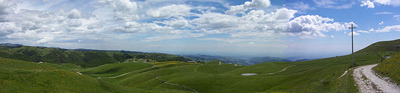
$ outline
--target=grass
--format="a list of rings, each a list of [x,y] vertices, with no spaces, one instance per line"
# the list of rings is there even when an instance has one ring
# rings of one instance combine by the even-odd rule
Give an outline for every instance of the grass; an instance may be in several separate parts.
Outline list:
[[[377,66],[372,69],[374,70],[378,73],[384,76],[389,77],[390,77],[391,81],[396,82],[394,83],[400,84],[400,73],[399,75],[400,71],[400,52],[392,56],[388,59],[384,61]]]
[[[91,76],[96,77],[108,77],[115,76],[130,72],[142,69],[151,67],[152,66],[151,64],[141,63],[116,63],[112,64],[108,64],[93,68],[89,69],[82,70],[81,73]]]
[[[130,92],[141,93],[153,93],[166,92],[173,93],[186,92],[180,90],[162,89],[160,88],[142,89],[134,87],[130,87],[122,86],[118,84],[112,83],[108,81],[94,78],[89,76],[84,75],[80,75],[76,72],[72,72],[72,69],[75,69],[75,66],[68,64],[62,65],[58,65],[46,63],[41,64],[11,59],[4,58],[0,58],[0,92],[3,93],[28,92],[77,92],[100,93],[110,93],[108,92],[117,93],[126,93]]]
[[[184,92],[191,92],[191,89],[201,92],[222,93],[230,93],[237,92],[241,93],[256,92],[283,92],[318,93],[322,92],[349,93],[358,92],[352,77],[352,70],[351,63],[352,59],[351,55],[340,56],[309,61],[293,62],[273,62],[263,63],[247,66],[235,66],[231,64],[219,64],[219,60],[200,64],[175,61],[171,61],[144,63],[133,62],[102,65],[98,67],[83,69],[73,65],[57,66],[49,64],[41,64],[26,62],[20,62],[16,60],[4,59],[0,59],[1,75],[1,81],[2,83],[0,92],[18,92],[20,88],[29,87],[25,91],[54,92],[63,92],[68,91],[75,92],[81,89],[92,88],[87,90],[87,92],[96,92],[100,91],[113,92]],[[377,63],[377,53],[379,61],[388,56],[393,56],[383,62],[375,69],[381,73],[390,77],[395,81],[399,81],[398,75],[399,62],[400,54],[393,55],[397,47],[395,46],[399,40],[393,41],[379,42],[381,49],[378,53],[373,45],[354,53],[354,60],[357,66],[372,64]],[[76,75],[73,69],[79,69],[84,75]],[[243,73],[255,73],[258,75],[248,76],[242,76]],[[126,75],[114,78],[102,78],[105,77],[111,77],[120,75],[126,73]],[[80,86],[73,89],[65,88],[66,86]],[[61,88],[54,88],[54,85],[65,85]],[[78,85],[81,84],[94,84],[91,86],[86,86]],[[166,84],[163,80],[172,84],[177,84],[177,86]],[[349,72],[342,77],[339,77],[346,71]],[[48,89],[40,90],[40,88],[52,87]],[[70,82],[76,82],[80,84],[74,85]],[[43,78],[49,82],[39,80]],[[25,85],[21,82],[30,82]],[[100,79],[95,79],[98,77],[103,77]],[[29,86],[39,86],[38,88]],[[62,81],[69,82],[64,84]],[[64,75],[70,78],[62,77]]]
[[[174,61],[162,62],[149,63],[155,65],[155,67],[142,69],[143,71],[138,71],[119,78],[111,79],[106,79],[117,84],[129,87],[148,88],[156,88],[165,89],[182,90],[190,92],[190,90],[175,86],[167,85],[161,81],[156,79],[156,77],[165,80],[169,83],[178,84],[178,85],[193,89],[199,92],[358,92],[357,87],[355,85],[350,72],[343,76],[344,77],[339,78],[345,71],[350,69],[351,63],[351,55],[344,56],[341,56],[316,60],[301,62],[272,62],[257,64],[249,66],[235,66],[231,64],[222,64],[220,65],[216,62],[201,64],[191,64]],[[376,56],[369,53],[355,53],[355,62],[359,65],[364,65],[376,63]],[[242,73],[256,73],[259,75],[249,76],[241,76]],[[285,68],[288,68],[284,71],[281,71]]]

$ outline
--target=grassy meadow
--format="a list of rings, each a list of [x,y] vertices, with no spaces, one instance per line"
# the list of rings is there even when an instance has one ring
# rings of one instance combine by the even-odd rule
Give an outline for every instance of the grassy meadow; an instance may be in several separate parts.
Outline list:
[[[0,92],[169,92],[173,93],[190,92],[225,93],[284,92],[289,92],[312,93],[319,92],[352,93],[359,92],[353,80],[351,63],[352,59],[352,55],[344,55],[333,57],[308,61],[290,62],[269,62],[256,64],[247,66],[243,66],[232,64],[220,64],[218,60],[209,62],[205,62],[196,63],[177,61],[162,61],[150,62],[141,60],[133,61],[131,59],[122,63],[112,63],[90,68],[84,68],[70,63],[60,64],[29,62],[5,58],[0,58]],[[378,72],[389,77],[393,80],[399,82],[398,73],[400,54],[396,54],[399,50],[398,46],[393,46],[400,40],[392,41],[379,42],[381,48],[378,47],[379,51],[376,51],[376,46],[371,45],[355,53],[354,55],[356,66],[380,63],[375,69]],[[253,73],[257,75],[243,76],[244,73]],[[383,60],[389,56],[392,56],[387,60]]]

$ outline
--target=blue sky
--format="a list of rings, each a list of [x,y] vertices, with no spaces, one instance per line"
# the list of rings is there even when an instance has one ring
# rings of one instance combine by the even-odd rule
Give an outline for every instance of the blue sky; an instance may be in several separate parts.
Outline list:
[[[125,50],[149,52],[158,52],[176,54],[200,54],[234,56],[264,56],[310,58],[318,58],[349,54],[351,53],[351,43],[350,30],[346,28],[351,24],[356,24],[354,41],[356,51],[378,41],[399,39],[400,33],[400,0],[294,0],[0,0],[0,43],[15,43],[36,46],[58,47],[71,49],[80,48],[116,50]]]

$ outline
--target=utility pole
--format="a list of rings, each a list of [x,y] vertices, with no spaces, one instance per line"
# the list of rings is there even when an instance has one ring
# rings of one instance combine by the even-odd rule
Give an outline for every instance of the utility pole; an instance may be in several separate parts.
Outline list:
[[[350,25],[352,26],[348,28],[351,29],[352,41],[352,67],[354,67],[354,55],[353,42],[353,29],[357,28],[353,26],[353,24]]]
[[[379,61],[378,48],[379,44],[377,43],[376,47],[377,45],[377,49],[375,50],[377,50],[376,55],[377,53],[377,64]]]

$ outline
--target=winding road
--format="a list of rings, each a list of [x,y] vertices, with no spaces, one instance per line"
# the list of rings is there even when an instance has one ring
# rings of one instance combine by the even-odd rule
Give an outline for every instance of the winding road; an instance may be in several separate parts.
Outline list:
[[[359,92],[364,93],[378,93],[376,92],[383,93],[400,93],[400,88],[395,84],[383,79],[376,75],[376,73],[371,69],[376,66],[378,65],[376,64],[372,64],[374,65],[369,65],[357,67],[354,71],[353,73],[353,77],[355,81],[359,88]]]

